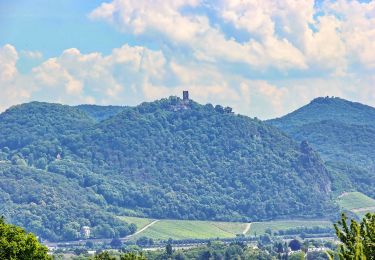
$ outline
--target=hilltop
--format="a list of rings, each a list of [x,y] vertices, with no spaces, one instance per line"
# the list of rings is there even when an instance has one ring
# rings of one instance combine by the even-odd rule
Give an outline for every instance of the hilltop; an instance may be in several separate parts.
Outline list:
[[[107,237],[134,232],[131,225],[121,225],[115,220],[114,215],[134,215],[157,218],[245,221],[302,217],[314,218],[328,216],[335,209],[330,200],[331,175],[316,152],[305,142],[297,143],[276,128],[256,119],[234,114],[231,109],[209,104],[201,105],[193,101],[171,97],[166,99],[142,104],[135,107],[119,107],[115,108],[82,106],[72,107],[55,104],[33,102],[11,108],[0,115],[1,152],[0,156],[7,170],[1,170],[3,183],[13,183],[23,176],[14,171],[27,173],[34,180],[43,179],[43,181],[20,182],[20,190],[41,190],[44,197],[53,196],[54,200],[43,199],[38,192],[25,192],[22,200],[17,199],[17,189],[6,189],[7,185],[0,186],[0,191],[7,199],[0,211],[14,222],[48,239],[66,239],[84,225],[95,227],[97,233]],[[103,217],[93,218],[84,211],[91,208],[103,213]],[[47,231],[35,230],[35,218]],[[73,212],[77,204],[82,210]],[[64,227],[72,233],[61,232]],[[28,212],[20,217],[17,212]],[[68,212],[64,218],[59,212]],[[113,221],[105,222],[106,216]],[[63,183],[64,192],[60,191]]]
[[[375,108],[358,103],[352,102],[339,98],[326,98],[316,98],[305,106],[283,117],[268,121],[272,125],[277,127],[293,138],[298,141],[308,141],[313,148],[318,151],[325,161],[327,166],[334,171],[335,179],[334,188],[338,193],[343,191],[354,190],[360,191],[372,197],[375,197],[375,151],[373,148],[375,144]]]

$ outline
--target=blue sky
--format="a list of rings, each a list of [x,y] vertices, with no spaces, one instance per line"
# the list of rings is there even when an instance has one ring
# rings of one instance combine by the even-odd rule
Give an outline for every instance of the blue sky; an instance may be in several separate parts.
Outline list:
[[[291,0],[270,1],[266,0],[110,0],[106,1],[92,0],[16,0],[10,1],[0,0],[0,92],[0,111],[14,104],[35,100],[73,104],[86,103],[132,105],[173,95],[180,95],[183,89],[190,90],[192,98],[199,102],[232,106],[236,112],[265,119],[280,116],[301,106],[318,96],[337,96],[375,106],[375,1],[332,0],[320,2]]]

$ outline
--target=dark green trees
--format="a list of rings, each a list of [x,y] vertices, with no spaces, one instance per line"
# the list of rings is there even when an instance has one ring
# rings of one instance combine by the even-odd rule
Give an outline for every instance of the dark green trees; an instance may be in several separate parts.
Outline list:
[[[307,140],[313,149],[319,152],[329,169],[332,169],[334,173],[333,184],[333,190],[344,191],[352,188],[366,194],[371,197],[375,197],[375,149],[373,149],[375,142],[375,108],[358,103],[352,102],[338,98],[327,98],[316,98],[308,104],[289,114],[280,118],[267,121],[285,132],[297,141]]]
[[[93,107],[77,108],[55,104],[33,102],[13,107],[0,115],[0,180],[0,213],[7,214],[15,224],[23,226],[45,239],[56,240],[78,239],[80,227],[90,226],[92,237],[123,237],[135,231],[135,226],[128,225],[114,216],[134,214],[155,218],[249,221],[276,218],[305,217],[319,217],[329,215],[333,206],[330,199],[331,176],[315,152],[295,142],[277,129],[260,121],[231,113],[229,108],[209,105],[204,106],[191,101],[185,106],[176,96],[133,107],[115,108]]]
[[[12,225],[5,223],[4,219],[2,216],[0,219],[0,259],[4,259],[15,260],[21,259],[36,260],[51,259],[47,254],[47,248],[39,243],[36,237],[31,233],[26,233],[22,228]]]

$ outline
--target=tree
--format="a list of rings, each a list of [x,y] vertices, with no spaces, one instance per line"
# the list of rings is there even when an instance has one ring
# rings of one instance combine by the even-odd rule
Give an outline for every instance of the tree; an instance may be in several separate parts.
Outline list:
[[[95,255],[93,259],[94,260],[116,260],[116,258],[112,256],[106,251],[102,252],[98,254]]]
[[[113,238],[110,244],[112,248],[121,248],[122,246],[122,241],[118,238]]]
[[[37,260],[51,259],[51,257],[47,255],[48,250],[46,247],[40,244],[35,236],[31,233],[26,233],[22,228],[12,225],[5,223],[4,217],[0,217],[0,259],[11,259],[9,260],[18,259],[39,259]]]
[[[298,252],[296,253],[292,253],[289,258],[289,260],[299,260],[303,259],[302,260],[304,259],[304,255],[306,255],[302,252]]]
[[[47,159],[43,157],[41,158],[39,158],[35,163],[35,167],[39,169],[43,169],[42,170],[46,169],[46,167],[48,163]]]
[[[127,253],[123,255],[120,256],[120,260],[146,260],[146,259],[142,254],[142,253],[139,255],[133,252],[129,253]]]
[[[133,252],[129,252],[131,253],[128,253],[120,255],[120,260],[146,260],[146,258],[141,254],[137,254]],[[119,259],[115,257],[110,255],[109,252],[105,251],[98,254],[97,254],[92,258],[89,259],[98,260],[115,260]]]
[[[86,248],[88,248],[92,249],[94,247],[94,243],[91,241],[87,241],[85,245]]]
[[[170,256],[173,254],[173,249],[171,244],[169,242],[166,246],[166,253],[169,257]]]
[[[297,251],[301,249],[301,242],[298,240],[296,239],[294,239],[289,242],[289,247],[290,247],[292,251]]]
[[[138,238],[136,242],[137,245],[141,247],[145,247],[145,246],[149,245],[149,239],[147,237],[143,236],[139,238]]]
[[[75,254],[78,255],[83,255],[88,253],[87,249],[83,248],[75,248],[74,251]]]
[[[343,212],[341,219],[338,223],[334,225],[338,239],[343,243],[339,246],[339,250],[338,255],[341,260],[348,259],[358,260],[360,259],[371,260],[375,259],[375,214],[368,213],[363,219],[361,223],[357,223],[356,221],[352,219],[349,226],[347,222],[348,218]]]
[[[206,250],[208,251],[204,251],[201,255],[200,259],[205,260],[209,260],[210,259],[212,255],[210,251],[211,250]]]

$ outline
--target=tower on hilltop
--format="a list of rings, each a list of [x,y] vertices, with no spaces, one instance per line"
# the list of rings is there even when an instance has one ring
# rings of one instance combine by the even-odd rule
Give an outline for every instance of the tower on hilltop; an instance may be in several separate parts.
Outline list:
[[[189,92],[187,91],[183,91],[183,101],[188,101],[189,99]]]

